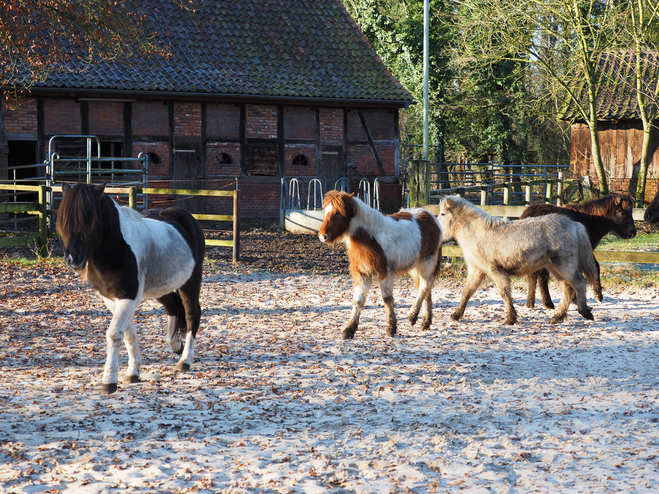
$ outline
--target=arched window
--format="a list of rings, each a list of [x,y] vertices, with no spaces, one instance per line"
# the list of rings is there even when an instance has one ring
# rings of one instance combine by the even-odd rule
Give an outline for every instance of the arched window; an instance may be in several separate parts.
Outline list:
[[[309,162],[308,157],[302,154],[299,154],[292,158],[292,165],[295,166],[308,166]]]
[[[153,152],[148,152],[147,155],[148,155],[148,159],[150,164],[161,164],[161,161],[159,155]]]
[[[215,164],[221,165],[226,164],[231,164],[233,163],[232,159],[230,155],[226,153],[220,153],[215,159]]]

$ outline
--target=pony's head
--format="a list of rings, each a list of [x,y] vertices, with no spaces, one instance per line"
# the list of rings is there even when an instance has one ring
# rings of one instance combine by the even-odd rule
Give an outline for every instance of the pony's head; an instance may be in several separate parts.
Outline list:
[[[647,208],[644,214],[644,220],[645,222],[654,224],[659,223],[659,190],[650,204]]]
[[[68,184],[62,184],[63,197],[57,213],[57,231],[62,239],[64,249],[64,260],[67,266],[75,270],[81,270],[85,268],[89,252],[100,238],[102,201],[104,196],[105,184],[99,185],[78,184],[72,187]]]
[[[614,198],[615,212],[613,218],[613,220],[616,225],[615,232],[621,237],[625,239],[630,239],[635,237],[637,232],[633,216],[633,211],[635,204],[630,195],[624,194],[615,194],[615,200]]]
[[[447,196],[439,203],[439,210],[438,219],[440,224],[443,237],[444,240],[449,240],[454,238],[455,228],[455,214],[456,210],[465,208],[464,206],[460,201],[460,196]]]
[[[325,195],[323,206],[325,217],[319,232],[319,238],[321,242],[332,244],[343,237],[349,229],[351,219],[355,216],[354,194],[332,190]]]

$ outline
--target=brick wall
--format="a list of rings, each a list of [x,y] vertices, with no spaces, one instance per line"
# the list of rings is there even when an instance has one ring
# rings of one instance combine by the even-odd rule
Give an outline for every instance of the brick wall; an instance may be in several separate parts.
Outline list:
[[[81,134],[81,120],[80,105],[73,99],[52,99],[48,98],[44,100],[44,132],[47,134]]]
[[[316,145],[298,144],[287,144],[285,150],[285,165],[284,174],[287,176],[316,176],[317,166]],[[298,165],[294,166],[292,163],[293,158],[300,154],[306,155],[309,164],[306,166]]]
[[[150,184],[154,181],[163,180],[168,181],[170,176],[170,166],[169,143],[165,142],[133,142],[133,155],[137,156],[140,152],[145,153],[154,153],[159,156],[160,164],[154,163],[149,163],[149,178],[150,186],[156,187]]]
[[[206,131],[208,136],[213,136],[232,137],[237,138],[240,134],[240,105],[232,104],[208,103],[206,107],[206,111],[207,127]]]
[[[175,136],[192,137],[199,137],[201,134],[201,104],[197,103],[174,103],[174,132]]]
[[[246,218],[279,218],[280,196],[280,184],[277,182],[267,182],[265,183],[240,183],[240,216]]]
[[[89,102],[89,133],[95,135],[123,135],[124,129],[124,103],[102,102]]]
[[[315,139],[315,112],[313,108],[305,107],[285,107],[284,112],[284,117],[285,139]]]
[[[162,102],[138,102],[132,103],[132,128],[133,136],[137,136],[141,135],[148,136],[160,135],[165,136],[169,134],[168,105]]]
[[[21,98],[16,106],[8,104],[5,109],[5,116],[6,134],[12,134],[37,134],[37,105],[35,99],[25,99]]]
[[[343,109],[334,109],[322,108],[319,110],[320,130],[320,135],[321,141],[343,141]]]
[[[209,143],[207,146],[207,155],[208,159],[207,168],[207,175],[210,180],[212,180],[213,176],[224,175],[240,175],[240,145],[237,143]],[[228,154],[232,160],[232,164],[218,163],[218,157],[223,153]]]
[[[277,108],[274,106],[248,105],[246,109],[246,138],[277,138]]]

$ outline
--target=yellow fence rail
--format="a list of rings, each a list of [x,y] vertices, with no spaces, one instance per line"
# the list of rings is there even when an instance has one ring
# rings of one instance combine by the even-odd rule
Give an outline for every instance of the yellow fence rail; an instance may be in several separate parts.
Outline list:
[[[48,232],[48,215],[57,213],[56,211],[47,209],[47,192],[61,192],[61,186],[48,187],[44,185],[33,186],[6,184],[0,184],[0,189],[15,192],[38,192],[38,200],[30,202],[18,202],[0,203],[0,213],[18,213],[35,214],[39,216],[39,232],[24,232],[21,236],[0,237],[0,247],[33,246],[39,246],[39,256],[44,257],[48,255],[47,246],[47,239],[57,235]],[[192,214],[197,220],[206,221],[233,222],[233,240],[205,239],[206,246],[233,247],[233,261],[238,262],[240,253],[239,190],[229,191],[146,188],[141,189],[137,187],[114,187],[108,186],[105,191],[110,194],[123,194],[128,195],[129,207],[137,208],[137,194],[154,195],[182,196],[233,197],[233,215]],[[14,234],[16,232],[1,232],[8,233]]]

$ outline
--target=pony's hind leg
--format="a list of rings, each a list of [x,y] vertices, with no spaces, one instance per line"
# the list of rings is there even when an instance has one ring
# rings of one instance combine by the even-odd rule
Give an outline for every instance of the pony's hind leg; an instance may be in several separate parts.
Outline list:
[[[537,272],[538,274],[538,283],[541,297],[544,307],[548,309],[554,309],[554,305],[549,292],[549,283],[550,275],[548,270],[543,268]]]
[[[397,332],[397,321],[394,308],[393,289],[393,276],[390,275],[385,278],[379,280],[380,287],[383,300],[387,313],[387,334],[392,338]]]
[[[536,286],[538,278],[538,272],[534,272],[526,277],[527,281],[527,296],[526,307],[530,308],[534,308],[535,306],[536,290]]]
[[[596,259],[595,261],[595,265],[597,270],[597,278],[593,285],[594,294],[595,298],[598,302],[602,302],[603,301],[603,297],[601,281],[600,274],[600,266]]]
[[[184,347],[180,337],[180,333],[177,329],[177,325],[179,308],[179,297],[176,292],[172,292],[157,299],[163,306],[168,317],[166,334],[164,340],[176,354],[182,354]]]
[[[185,312],[186,327],[187,329],[184,348],[177,366],[181,371],[187,371],[191,367],[194,355],[194,346],[198,329],[200,324],[201,312],[201,308],[199,304],[199,296],[201,281],[200,279],[198,283],[191,283],[182,287],[179,291],[180,298]]]
[[[411,309],[409,316],[410,326],[416,324],[422,306],[424,304],[425,312],[421,328],[423,330],[427,330],[430,326],[432,319],[432,313],[431,290],[434,279],[432,274],[428,275],[423,272],[419,272],[415,269],[411,273],[418,291],[417,297]]]
[[[365,303],[366,297],[370,288],[371,281],[369,276],[361,273],[353,277],[354,285],[352,309],[351,316],[343,332],[343,339],[352,339],[358,327],[360,314]]]

